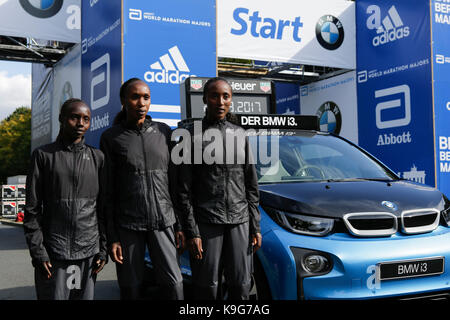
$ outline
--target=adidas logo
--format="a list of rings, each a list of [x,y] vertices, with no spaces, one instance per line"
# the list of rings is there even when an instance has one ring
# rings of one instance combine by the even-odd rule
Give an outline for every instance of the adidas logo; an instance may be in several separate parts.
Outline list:
[[[381,18],[380,15],[380,9],[377,5],[373,5],[368,7],[367,12],[372,14],[367,20],[367,27],[370,29],[376,29],[377,35],[372,40],[372,45],[375,46],[383,45],[387,43],[395,41],[410,36],[410,30],[408,26],[404,26],[404,24],[395,6],[391,6],[391,7],[388,11],[388,15],[380,22]]]
[[[150,71],[145,72],[144,79],[148,82],[164,83],[179,84],[183,82],[187,78],[194,75],[189,74],[190,70],[185,61],[178,47],[174,46],[168,50],[170,52],[160,57],[158,61],[150,65]]]

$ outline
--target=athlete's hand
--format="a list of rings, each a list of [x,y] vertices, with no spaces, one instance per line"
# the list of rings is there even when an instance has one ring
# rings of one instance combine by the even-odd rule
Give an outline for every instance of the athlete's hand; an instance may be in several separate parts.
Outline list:
[[[184,233],[182,231],[178,231],[175,233],[176,247],[177,249],[179,254],[182,254],[186,248],[186,244],[185,237]]]
[[[92,272],[92,274],[97,274],[102,270],[106,263],[106,261],[104,260],[99,259],[94,262],[94,266]]]
[[[122,264],[123,262],[122,250],[121,243],[119,242],[115,242],[111,244],[110,249],[110,256],[113,261],[117,263]]]
[[[259,249],[261,248],[262,242],[262,237],[261,233],[257,233],[253,235],[252,234],[252,239],[253,253],[254,253]]]
[[[189,239],[188,243],[188,247],[191,255],[194,259],[199,260],[201,260],[203,256],[202,255],[203,251],[202,246],[202,242],[201,238],[197,237],[195,238]]]
[[[50,279],[52,275],[52,274],[51,270],[52,266],[50,262],[51,261],[45,261],[43,262],[42,263],[42,269],[46,275],[48,280],[49,279]]]

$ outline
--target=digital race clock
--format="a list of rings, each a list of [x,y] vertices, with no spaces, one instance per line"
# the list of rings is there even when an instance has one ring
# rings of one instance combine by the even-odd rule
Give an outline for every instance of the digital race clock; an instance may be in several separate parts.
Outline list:
[[[233,92],[232,103],[230,107],[230,112],[237,114],[266,114],[275,113],[275,98],[273,92],[273,84],[270,80],[252,79],[228,79],[226,80],[230,83]],[[206,105],[203,102],[203,89],[206,81],[211,78],[199,77],[189,77],[181,86],[181,119],[192,118],[202,118],[205,114]]]

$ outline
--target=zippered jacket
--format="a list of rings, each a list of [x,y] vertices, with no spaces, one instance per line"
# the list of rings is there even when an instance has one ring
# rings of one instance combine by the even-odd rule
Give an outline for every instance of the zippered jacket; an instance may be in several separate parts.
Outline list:
[[[33,264],[53,260],[80,260],[97,254],[97,258],[107,261],[106,235],[103,218],[101,198],[104,163],[104,157],[101,151],[85,144],[84,139],[78,144],[66,145],[58,135],[57,140],[53,143],[42,146],[34,150],[32,154],[30,168],[26,183],[26,201],[23,227]]]
[[[245,137],[244,143],[229,144],[230,140],[222,142],[223,148],[210,153],[219,161],[206,160],[204,157],[198,158],[199,146],[201,150],[201,155],[209,154],[208,150],[215,149],[211,143],[216,138],[202,138],[206,130],[212,129],[219,133],[222,139],[240,130],[243,135],[243,128],[226,120],[210,122],[204,117],[201,122],[202,126],[202,132],[196,134],[193,123],[186,128],[191,134],[190,164],[184,163],[179,166],[179,201],[183,230],[188,239],[200,237],[198,222],[217,224],[239,224],[249,221],[251,235],[260,232],[259,194],[256,171],[252,160],[253,158],[247,137]],[[225,159],[232,153],[233,161]],[[213,135],[215,131],[210,131]],[[202,163],[197,163],[200,159]]]
[[[125,121],[115,125],[104,132],[101,137],[100,146],[105,155],[107,177],[106,190],[105,213],[107,217],[107,240],[109,244],[120,241],[117,231],[119,227],[137,231],[161,230],[175,224],[175,229],[178,230],[174,201],[176,197],[174,193],[176,185],[170,181],[176,179],[173,165],[170,158],[171,130],[169,126],[163,123],[152,121],[150,116],[147,116],[141,128],[127,126]]]

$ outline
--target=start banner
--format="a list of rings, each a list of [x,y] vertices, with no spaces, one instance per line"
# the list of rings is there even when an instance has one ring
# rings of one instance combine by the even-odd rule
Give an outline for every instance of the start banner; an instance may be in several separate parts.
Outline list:
[[[234,0],[217,0],[218,46],[218,56],[256,60],[284,62],[354,69],[356,64],[355,59],[355,3],[348,1],[325,0],[305,1],[280,0],[276,1],[266,0],[250,0],[246,1]]]

